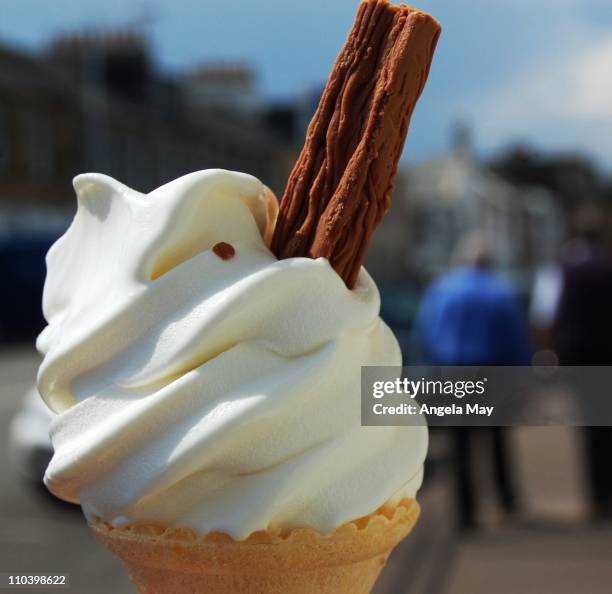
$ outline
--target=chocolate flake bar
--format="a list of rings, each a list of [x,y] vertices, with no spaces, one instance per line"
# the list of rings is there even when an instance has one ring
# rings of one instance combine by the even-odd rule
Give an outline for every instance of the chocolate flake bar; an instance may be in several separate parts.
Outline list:
[[[305,144],[290,177],[282,200],[271,247],[279,259],[301,256],[327,258],[350,289],[354,287],[372,234],[389,208],[394,179],[413,110],[425,84],[440,31],[439,23],[429,15],[406,5],[392,5],[386,0],[365,0],[359,7],[352,30],[337,59],[315,114],[309,126]]]

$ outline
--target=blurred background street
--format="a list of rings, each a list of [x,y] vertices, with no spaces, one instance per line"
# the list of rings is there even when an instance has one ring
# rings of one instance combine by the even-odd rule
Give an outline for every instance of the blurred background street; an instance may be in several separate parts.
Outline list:
[[[128,593],[131,587],[120,566],[92,540],[78,509],[56,501],[44,491],[39,477],[51,453],[46,433],[50,417],[33,390],[39,359],[33,344],[44,323],[40,305],[45,272],[44,254],[69,225],[77,204],[70,182],[78,172],[103,172],[144,193],[190,171],[219,166],[254,174],[281,196],[331,66],[351,24],[356,4],[354,0],[256,3],[236,0],[230,15],[224,2],[150,0],[143,2],[4,0],[0,30],[0,429],[5,442],[0,455],[0,572],[70,572],[73,591],[79,594]],[[399,339],[406,364],[461,365],[526,365],[535,362],[593,365],[612,365],[612,77],[612,17],[607,0],[479,2],[424,0],[418,5],[439,17],[444,29],[426,89],[414,114],[389,213],[373,239],[365,265],[381,289],[382,315]],[[612,428],[516,427],[505,430],[433,430],[421,502],[423,514],[414,534],[394,552],[375,594],[532,594],[609,593],[612,585]]]

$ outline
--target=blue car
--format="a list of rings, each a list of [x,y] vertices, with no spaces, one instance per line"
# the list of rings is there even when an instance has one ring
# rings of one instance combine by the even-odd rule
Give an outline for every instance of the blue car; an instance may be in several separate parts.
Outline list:
[[[42,231],[28,234],[11,234],[4,237],[0,236],[0,277],[2,281],[0,293],[0,342],[32,341],[45,325],[41,307],[42,294],[46,272],[45,257],[48,250],[58,237],[57,233]]]

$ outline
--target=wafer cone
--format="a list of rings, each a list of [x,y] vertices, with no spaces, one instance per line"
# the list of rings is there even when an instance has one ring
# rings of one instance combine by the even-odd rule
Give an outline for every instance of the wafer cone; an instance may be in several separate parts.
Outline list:
[[[90,524],[98,539],[122,561],[140,594],[369,594],[390,552],[413,527],[419,514],[419,507],[415,499],[406,499],[394,507],[384,507],[370,515],[342,525],[328,537],[310,529],[295,529],[285,534],[278,532],[255,532],[244,541],[236,541],[226,534],[213,533],[201,538],[189,529],[167,529],[153,525],[140,525],[117,529],[100,520]]]

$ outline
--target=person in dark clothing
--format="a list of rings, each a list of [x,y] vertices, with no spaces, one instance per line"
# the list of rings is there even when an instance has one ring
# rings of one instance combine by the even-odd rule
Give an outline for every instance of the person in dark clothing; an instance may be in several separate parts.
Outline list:
[[[491,252],[486,242],[479,235],[471,234],[460,243],[456,259],[459,266],[436,281],[425,293],[416,322],[416,333],[424,362],[431,365],[454,366],[511,365],[529,365],[531,353],[526,322],[511,288],[493,272]],[[505,432],[502,427],[476,428],[457,427],[453,430],[459,525],[465,529],[475,528],[477,519],[473,469],[473,445],[476,437],[490,441],[493,460],[495,482],[502,508],[509,513],[516,510],[516,496]]]
[[[612,340],[610,334],[612,326],[612,251],[607,243],[604,224],[605,218],[599,210],[593,207],[584,207],[575,214],[575,238],[568,244],[561,262],[561,282],[557,308],[553,326],[553,340],[560,362],[565,365],[612,365]],[[590,492],[595,518],[612,519],[612,475],[610,471],[609,456],[612,451],[612,427],[585,427],[584,433]]]

